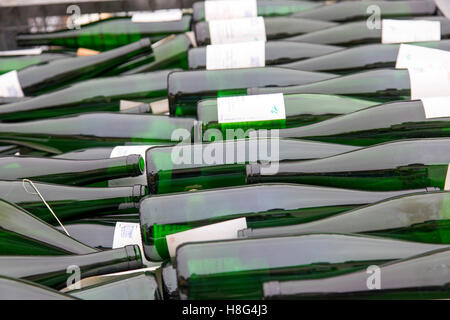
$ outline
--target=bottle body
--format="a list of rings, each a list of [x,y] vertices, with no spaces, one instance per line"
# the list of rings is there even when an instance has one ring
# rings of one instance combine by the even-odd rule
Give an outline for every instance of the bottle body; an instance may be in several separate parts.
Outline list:
[[[244,217],[249,228],[265,230],[282,226],[289,226],[294,229],[300,224],[321,219],[381,200],[406,193],[424,191],[419,190],[400,192],[366,192],[342,189],[314,187],[301,185],[277,184],[263,184],[259,185],[192,192],[178,193],[166,195],[148,197],[141,202],[140,211],[140,219],[144,250],[145,254],[148,259],[157,261],[170,259],[166,239],[167,235],[207,225]]]
[[[241,240],[227,240],[208,242],[184,244],[177,249],[176,266],[180,297],[186,299],[261,299],[263,282],[278,280],[311,279],[341,274],[350,271],[367,268],[369,266],[407,257],[444,247],[440,245],[433,245],[371,237],[363,237],[352,235],[326,234],[316,234],[287,237]],[[367,250],[369,245],[372,250]]]

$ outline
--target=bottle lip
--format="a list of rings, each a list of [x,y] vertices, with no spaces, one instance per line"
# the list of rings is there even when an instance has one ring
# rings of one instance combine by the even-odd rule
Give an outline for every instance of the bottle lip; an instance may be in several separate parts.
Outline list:
[[[132,154],[134,155],[128,155],[126,161],[126,165],[130,172],[131,176],[137,176],[142,175],[145,171],[145,163],[143,157],[137,154]]]
[[[142,254],[139,246],[137,245],[128,245],[123,248],[127,257],[128,263],[128,268],[131,269],[137,269],[142,267],[143,266],[142,259]]]
[[[134,202],[135,206],[135,208],[139,208],[139,204],[141,199],[145,196],[147,195],[146,187],[143,185],[134,185],[132,188],[132,201]]]

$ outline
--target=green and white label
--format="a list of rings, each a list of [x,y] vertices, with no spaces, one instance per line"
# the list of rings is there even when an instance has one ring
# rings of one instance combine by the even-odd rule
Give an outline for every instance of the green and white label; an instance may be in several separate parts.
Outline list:
[[[433,41],[441,41],[441,26],[440,21],[416,20],[402,20],[382,19],[382,44],[410,42]]]
[[[181,9],[169,9],[165,10],[158,10],[150,12],[138,12],[132,15],[132,22],[141,23],[155,22],[159,22],[178,21],[182,19],[183,13]]]
[[[137,145],[135,146],[117,146],[111,151],[110,158],[120,157],[125,156],[136,154],[141,155],[145,164],[146,154],[147,150],[153,146],[149,145]],[[145,173],[141,175],[136,177],[129,177],[109,180],[109,186],[111,187],[128,186],[132,186],[138,184],[147,185],[147,179]]]
[[[256,17],[257,15],[257,0],[222,0],[220,1],[204,1],[205,15],[205,20],[207,21],[229,19]]]
[[[421,99],[423,104],[425,115],[427,119],[433,118],[450,117],[450,97],[445,96],[447,97],[433,97],[423,98]]]
[[[238,231],[247,228],[246,218],[240,218],[227,221],[204,226],[166,236],[166,239],[170,256],[174,259],[177,247],[184,243],[192,242],[233,239],[238,238]]]
[[[24,97],[24,94],[21,87],[18,77],[17,71],[13,71],[9,72],[2,75],[0,75],[0,97]]]
[[[286,119],[284,97],[282,93],[277,93],[273,94],[225,97],[217,99],[218,111],[218,123],[250,122],[255,121],[265,121]]]
[[[265,42],[261,41],[253,41],[251,42],[214,45],[208,45],[206,48],[206,70],[231,69],[240,68],[265,67]]]
[[[255,17],[253,18],[247,18],[224,20],[214,20],[209,22],[209,28],[210,32],[211,44],[220,44],[244,42],[257,41],[266,41],[266,37],[264,19],[261,17]]]

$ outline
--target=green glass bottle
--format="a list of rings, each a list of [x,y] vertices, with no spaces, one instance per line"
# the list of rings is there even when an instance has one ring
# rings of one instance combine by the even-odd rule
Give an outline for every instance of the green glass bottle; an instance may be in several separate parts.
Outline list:
[[[58,45],[75,48],[86,48],[103,51],[108,50],[129,44],[138,41],[143,38],[150,38],[153,43],[175,33],[182,33],[188,31],[192,20],[190,15],[183,15],[182,19],[178,21],[155,22],[141,23],[134,22],[129,18],[114,18],[103,20],[80,26],[80,29],[65,30],[45,33],[21,34],[17,36],[17,43],[22,46],[27,45]]]
[[[171,262],[166,261],[161,265],[162,275],[162,287],[164,300],[178,300],[179,298],[177,278],[176,274],[176,270]]]
[[[364,299],[401,300],[446,299],[450,298],[448,287],[448,270],[450,262],[450,250],[446,248],[428,252],[389,263],[383,264],[372,269],[358,271],[348,274],[322,279],[280,282],[276,281],[264,283],[263,287],[264,299],[310,299]],[[370,276],[378,276],[378,284],[376,279]]]
[[[139,202],[142,197],[146,195],[146,191],[145,186],[139,185],[132,187],[96,188],[87,188],[34,182],[34,185],[39,191],[49,205],[61,221],[73,220],[89,216],[93,214],[98,216],[104,214],[137,212],[139,207]],[[19,181],[0,181],[0,192],[3,200],[13,203],[28,211],[37,217],[51,224],[56,225],[58,223],[31,185],[25,182]]]
[[[274,281],[319,278],[336,275],[399,259],[446,247],[442,245],[426,244],[372,237],[366,237],[354,235],[326,234],[314,234],[289,237],[275,237],[256,239],[234,240],[227,240],[208,242],[187,243],[178,247],[175,263],[180,295],[181,299],[262,299],[262,288],[263,282]]]
[[[311,1],[295,1],[281,0],[277,1],[263,0],[257,0],[257,15],[266,17],[279,16],[290,15],[297,12],[301,12],[310,10],[317,7],[321,7],[323,3]],[[205,1],[199,1],[192,4],[193,14],[193,22],[201,21],[205,20]]]
[[[312,20],[310,19],[302,19],[288,16],[286,17],[272,17],[264,18],[265,31],[267,40],[271,40],[287,38],[310,33],[321,30],[337,26],[338,24],[334,22]],[[195,34],[196,41],[199,46],[203,46],[211,44],[211,36],[208,22],[197,22],[193,27]]]
[[[157,115],[140,115],[120,113],[89,113],[79,115],[16,123],[0,123],[0,141],[6,141],[36,149],[56,154],[91,147],[104,147],[121,145],[133,143],[137,145],[142,144],[148,145],[169,144],[179,141],[172,137],[174,130],[181,129],[193,133],[192,136],[200,136],[201,125],[193,119],[183,118],[173,118]]]
[[[73,274],[81,279],[93,276],[136,269],[142,267],[142,261],[139,247],[134,245],[121,248],[93,253],[84,255],[67,256],[0,256],[0,265],[3,275],[28,280],[58,289],[68,286],[66,282],[70,281]]]
[[[160,147],[154,147],[147,150],[146,161],[147,184],[150,194],[159,194],[227,186],[240,185],[245,183],[245,164],[255,160],[260,162],[306,160],[322,158],[358,149],[355,147],[340,145],[326,144],[290,139],[261,138],[257,140],[232,140],[209,143],[197,143],[190,145],[183,145]]]
[[[10,157],[0,157],[0,180],[9,180],[30,179],[35,181],[73,185],[87,185],[92,183],[105,181],[118,178],[141,175],[144,171],[144,159],[138,155],[131,155],[129,156],[98,160],[73,160],[16,156]]]
[[[371,6],[377,6],[382,18],[407,17],[432,15],[436,14],[437,10],[436,4],[434,2],[422,1],[372,1],[346,2],[326,5],[293,14],[296,17],[320,20],[342,22],[356,20],[361,20],[369,18],[373,13],[370,9]]]
[[[15,70],[20,70],[29,66],[43,64],[55,60],[72,57],[72,55],[65,53],[55,53],[45,52],[39,55],[10,56],[0,56],[0,74],[6,73]]]
[[[365,21],[360,21],[344,23],[330,28],[316,31],[306,34],[302,34],[290,37],[287,37],[283,40],[290,41],[333,45],[344,46],[351,46],[361,44],[378,43],[378,44],[382,42],[382,28],[368,28],[366,19]],[[439,21],[441,26],[441,38],[445,39],[450,37],[450,22],[447,18],[439,16],[432,16],[430,17],[422,17],[412,18],[412,20],[418,20]]]
[[[87,80],[50,93],[45,94],[29,99],[0,106],[0,122],[31,120],[91,112],[114,111],[114,112],[125,111],[120,105],[120,100],[128,100],[149,101],[167,99],[167,77],[170,72],[178,69],[171,70],[157,71],[135,75],[111,77]],[[151,112],[151,108],[147,108],[141,112]]]
[[[94,253],[98,251],[73,239],[26,211],[13,204],[0,200],[0,255],[51,255],[84,254]]]
[[[129,275],[117,276],[110,280],[99,284],[89,286],[76,290],[67,291],[67,294],[84,300],[161,300],[160,293],[159,293],[157,280],[153,274],[149,272],[142,272],[140,273],[133,273]]]
[[[426,243],[450,243],[450,192],[431,192],[408,195],[386,200],[375,204],[353,210],[320,220],[302,224],[288,226],[263,228],[259,229],[251,228],[240,231],[239,236],[247,238],[292,235],[307,233],[325,233],[329,232],[350,233],[360,233]]]
[[[410,75],[408,70],[394,69],[377,69],[326,79],[312,83],[308,83],[301,85],[297,85],[270,87],[253,86],[253,88],[249,86],[247,93],[251,95],[258,94],[274,93],[295,94],[303,93],[312,94],[336,94],[373,100],[381,103],[396,100],[410,99],[411,94],[410,83]],[[169,88],[169,99],[170,97],[170,86]]]
[[[319,56],[342,50],[342,47],[304,43],[300,43],[284,41],[268,41],[265,45],[265,65],[275,65],[297,61]],[[189,69],[193,70],[200,69],[206,69],[207,66],[206,61],[207,52],[205,47],[197,47],[189,50],[188,55]]]
[[[427,187],[445,188],[447,172],[450,161],[450,153],[447,149],[450,139],[444,138],[440,139],[425,139],[400,141],[378,145],[322,159],[306,161],[281,162],[275,170],[267,170],[261,164],[253,163],[246,166],[246,183],[256,183],[273,182],[296,183],[365,190],[380,191],[416,189]]]
[[[246,130],[253,129],[277,129],[299,127],[326,120],[342,114],[346,114],[370,107],[378,104],[378,102],[351,97],[333,95],[311,94],[290,94],[284,95],[285,119],[281,120],[234,122],[219,123],[218,108],[217,99],[208,99],[199,101],[197,105],[197,119],[202,122],[204,132],[210,129],[217,129],[221,131],[224,137],[226,135],[226,131],[230,129],[242,129]]]
[[[67,295],[55,290],[39,284],[29,281],[2,276],[0,276],[0,299],[3,300],[76,300],[77,298]]]
[[[219,222],[245,217],[247,222],[247,226],[256,230],[275,229],[280,226],[288,226],[294,228],[299,224],[324,218],[381,200],[408,193],[423,191],[425,189],[390,192],[370,192],[342,189],[283,184],[261,184],[259,185],[192,192],[179,193],[167,195],[154,195],[143,200],[140,207],[140,222],[145,256],[152,261],[166,260],[170,258],[166,240],[167,235]]]
[[[27,67],[18,71],[17,74],[20,84],[25,95],[34,95],[46,92],[62,87],[71,83],[86,80],[94,77],[126,61],[131,58],[147,53],[152,52],[151,41],[146,38],[134,43],[115,49],[95,55],[54,60],[46,63]]]
[[[395,67],[400,44],[370,44],[350,48],[321,56],[299,61],[279,65],[279,66],[298,70],[328,72],[343,74],[358,72],[370,69],[383,68],[391,68]],[[443,50],[450,51],[450,40],[441,40],[443,41],[420,42],[414,43],[414,45],[424,47]]]
[[[280,87],[280,92],[286,91],[285,86],[292,86],[296,89],[298,84],[307,84],[336,77],[336,75],[324,73],[307,72],[282,68],[272,67],[264,67],[262,68],[234,69],[224,70],[199,70],[179,72],[174,72],[168,75],[168,93],[170,112],[171,116],[191,116],[196,114],[197,102],[202,99],[236,95],[244,95],[248,92],[247,88],[260,87],[273,87],[273,89]]]
[[[284,137],[306,139],[328,142],[365,146],[402,139],[417,138],[448,137],[449,117],[427,117],[425,112],[424,103],[420,100],[406,101],[383,104],[345,115],[343,115],[304,127],[282,129],[278,132],[280,137]]]
[[[173,69],[175,68],[188,69],[188,59],[187,57],[189,49],[193,45],[187,33],[174,36],[170,36],[153,45],[153,53],[149,55],[132,60],[119,66],[113,70],[114,73],[118,73],[126,75],[134,74],[165,69]]]

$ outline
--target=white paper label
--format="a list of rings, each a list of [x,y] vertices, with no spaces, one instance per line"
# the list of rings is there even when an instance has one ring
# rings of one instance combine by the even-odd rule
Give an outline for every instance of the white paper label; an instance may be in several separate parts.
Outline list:
[[[257,17],[253,18],[248,18],[225,20],[214,20],[209,22],[209,28],[210,32],[211,44],[220,44],[255,41],[266,41],[266,37],[264,19],[261,17]]]
[[[424,107],[425,115],[427,119],[432,118],[450,117],[450,99],[449,95],[444,97],[433,97],[423,98],[421,99]]]
[[[227,19],[245,18],[257,16],[257,0],[223,0],[221,1],[205,1],[204,5],[205,9],[205,20],[207,21]]]
[[[133,14],[132,18],[132,22],[142,23],[149,22],[158,22],[177,21],[182,19],[183,13],[181,9],[169,9],[165,10],[158,10],[151,12],[140,12]]]
[[[126,156],[130,155],[135,154],[141,155],[145,164],[146,154],[147,150],[153,146],[149,145],[138,145],[136,146],[117,146],[111,151],[110,158]],[[141,175],[136,177],[129,177],[109,180],[109,186],[111,187],[128,186],[132,186],[138,184],[147,185],[147,179],[145,173]]]
[[[286,118],[285,111],[284,97],[282,93],[278,93],[274,94],[255,95],[245,96],[238,96],[218,98],[217,100],[218,110],[218,122],[222,123],[245,122],[258,121],[281,120]]]
[[[396,69],[422,69],[426,70],[437,69],[445,69],[450,70],[450,52],[448,51],[406,44],[401,44],[399,50],[396,63]]]
[[[166,236],[166,239],[170,256],[174,259],[176,252],[176,248],[182,244],[189,242],[206,241],[230,239],[237,238],[238,236],[238,231],[247,228],[246,218],[240,218],[196,228],[189,230],[169,235]]]
[[[427,70],[418,68],[409,69],[410,80],[411,94],[411,100],[421,99],[428,97],[439,97],[448,95],[450,92],[450,71],[443,69],[438,70],[434,69]]]
[[[400,20],[382,19],[382,43],[386,44],[391,43],[413,42],[428,41],[437,41],[441,40],[441,28],[440,21],[412,20]]]
[[[24,94],[21,87],[18,77],[17,71],[13,71],[9,72],[2,75],[0,75],[0,97],[24,97]]]
[[[253,41],[251,42],[215,45],[208,45],[206,48],[206,70],[229,69],[240,68],[263,67],[265,66],[265,42],[261,41]]]
[[[132,108],[136,107],[143,104],[142,102],[131,101],[127,100],[120,100],[120,111],[125,111]]]
[[[43,50],[46,47],[39,47],[41,48],[22,49],[16,50],[0,51],[0,56],[13,56],[32,55],[38,55],[42,54]]]
[[[450,164],[449,164],[447,169],[447,173],[445,183],[444,189],[445,191],[449,191],[450,189]]]

